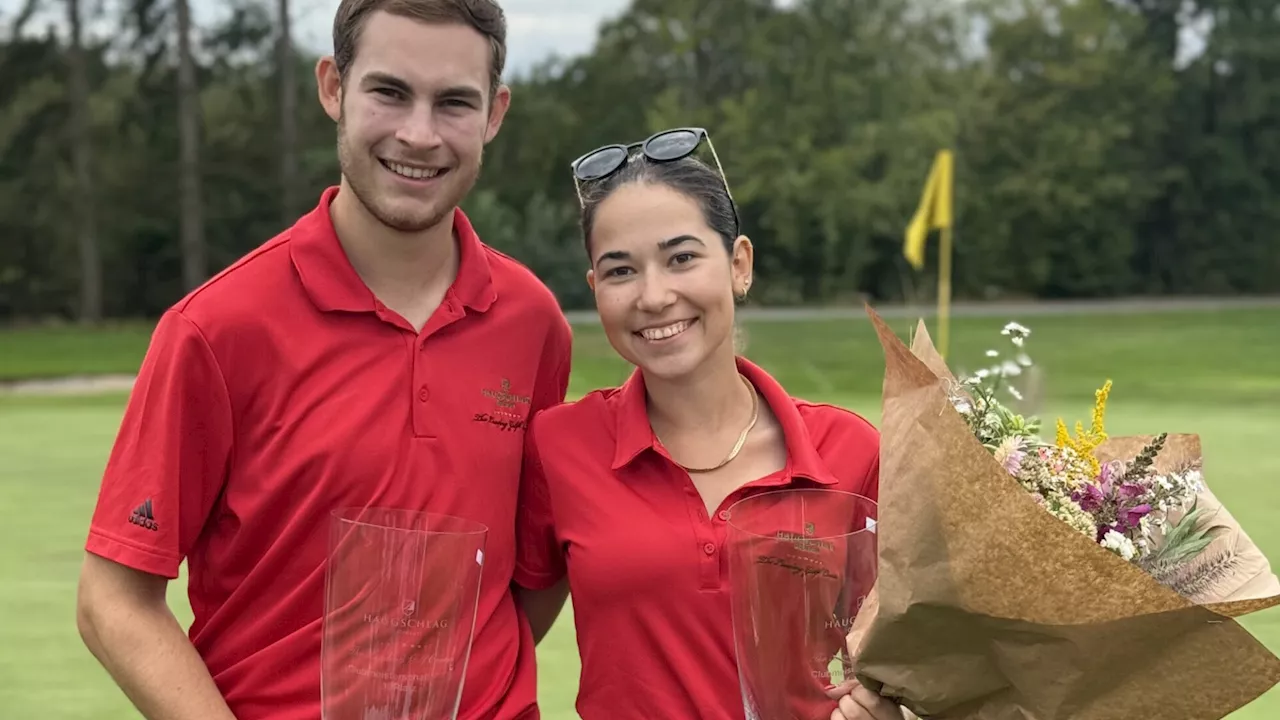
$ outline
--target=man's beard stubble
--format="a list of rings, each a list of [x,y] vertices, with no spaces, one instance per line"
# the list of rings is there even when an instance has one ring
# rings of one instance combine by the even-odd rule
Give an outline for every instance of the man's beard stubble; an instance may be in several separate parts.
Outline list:
[[[439,225],[457,207],[478,181],[483,161],[478,162],[475,174],[470,180],[457,180],[460,184],[455,194],[445,195],[448,185],[437,192],[437,200],[442,202],[434,206],[426,217],[410,215],[397,215],[377,203],[377,193],[373,188],[364,184],[365,177],[351,171],[354,165],[351,150],[346,140],[345,114],[339,111],[337,149],[341,173],[357,199],[370,215],[384,225],[399,232],[409,234],[423,232]],[[370,154],[370,171],[376,173],[381,167],[381,162]],[[454,167],[446,176],[456,174],[462,172],[462,168]]]

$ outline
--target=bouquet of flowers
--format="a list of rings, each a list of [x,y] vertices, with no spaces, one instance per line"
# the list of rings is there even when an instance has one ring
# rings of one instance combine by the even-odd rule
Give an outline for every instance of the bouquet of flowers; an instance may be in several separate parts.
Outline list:
[[[984,720],[1115,720],[1145,717],[1219,720],[1280,682],[1280,661],[1234,620],[1280,604],[1280,583],[1262,553],[1205,485],[1198,437],[1168,433],[1151,436],[1108,437],[1104,421],[1111,383],[1098,390],[1090,426],[1077,423],[1073,433],[1059,420],[1052,442],[1041,437],[1039,423],[1011,407],[1021,396],[1019,381],[1033,364],[1025,351],[1029,330],[1014,323],[1004,328],[1012,353],[989,352],[992,366],[958,379],[935,351],[922,322],[910,349],[868,308],[885,353],[877,583],[848,637],[861,683],[897,699],[918,717]]]
[[[1159,472],[1154,462],[1169,441],[1168,432],[1155,436],[1129,460],[1111,459],[1103,463],[1096,451],[1107,439],[1104,414],[1113,384],[1109,381],[1097,391],[1089,429],[1077,422],[1074,437],[1060,418],[1057,423],[1055,442],[1049,443],[1039,438],[1040,420],[1023,416],[999,400],[1002,392],[1019,401],[1023,398],[1016,381],[1033,364],[1024,347],[1031,331],[1018,323],[1009,323],[1002,331],[1013,346],[1014,358],[1002,360],[999,350],[989,350],[986,356],[1000,362],[979,370],[951,386],[950,401],[974,435],[1041,507],[1101,546],[1134,563],[1173,590],[1189,597],[1232,570],[1230,562],[1201,565],[1194,562],[1212,541],[1211,526],[1202,524],[1206,514],[1196,501],[1207,489],[1202,480],[1200,457],[1194,457],[1167,472]]]

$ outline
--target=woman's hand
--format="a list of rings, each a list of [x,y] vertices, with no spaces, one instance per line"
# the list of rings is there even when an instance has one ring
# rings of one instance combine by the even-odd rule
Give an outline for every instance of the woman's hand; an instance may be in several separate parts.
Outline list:
[[[855,680],[828,691],[830,697],[839,701],[838,709],[832,712],[830,720],[901,720],[915,717],[890,699],[879,695],[865,688]]]

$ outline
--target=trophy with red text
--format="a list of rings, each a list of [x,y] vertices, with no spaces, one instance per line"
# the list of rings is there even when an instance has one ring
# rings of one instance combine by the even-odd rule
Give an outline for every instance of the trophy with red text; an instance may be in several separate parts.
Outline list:
[[[735,648],[747,720],[829,720],[839,698],[855,680],[845,638],[877,577],[876,503],[859,495],[827,489],[790,489],[760,493],[735,503],[729,510],[727,551]]]
[[[456,720],[473,636],[487,534],[486,526],[462,518],[394,509],[353,508],[336,511],[331,519],[323,628],[321,687],[323,720]]]

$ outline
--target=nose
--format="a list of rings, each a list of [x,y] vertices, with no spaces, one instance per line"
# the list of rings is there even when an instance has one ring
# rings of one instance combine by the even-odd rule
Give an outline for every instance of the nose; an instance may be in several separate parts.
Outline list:
[[[435,120],[431,103],[415,103],[400,125],[396,133],[396,139],[407,146],[415,148],[430,148],[438,146],[442,143]]]
[[[637,300],[637,308],[647,313],[658,314],[675,302],[676,295],[666,274],[661,272],[646,272],[641,275],[640,282],[640,291]]]

